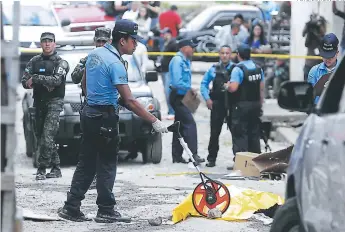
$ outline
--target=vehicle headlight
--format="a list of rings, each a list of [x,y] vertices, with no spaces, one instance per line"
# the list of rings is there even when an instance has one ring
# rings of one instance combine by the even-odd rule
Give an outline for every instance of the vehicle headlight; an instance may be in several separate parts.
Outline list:
[[[155,110],[155,106],[153,100],[153,98],[151,97],[141,97],[137,98],[138,102],[148,111],[153,111]]]

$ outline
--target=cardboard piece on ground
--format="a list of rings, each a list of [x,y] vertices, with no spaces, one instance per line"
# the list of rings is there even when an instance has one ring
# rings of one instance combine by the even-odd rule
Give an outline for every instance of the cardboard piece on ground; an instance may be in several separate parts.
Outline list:
[[[195,113],[200,104],[201,101],[199,96],[198,94],[194,95],[193,94],[192,90],[189,90],[185,95],[183,99],[182,98],[182,103],[193,113]]]
[[[264,153],[252,159],[252,161],[255,166],[259,171],[260,173],[263,172],[285,173],[286,173],[290,158],[293,147],[293,145],[284,149],[274,152],[272,152]]]
[[[238,152],[237,154],[236,152],[236,157],[233,169],[241,171],[242,176],[251,176],[260,177],[260,173],[259,169],[255,166],[252,160],[256,157],[260,155],[260,154],[248,152]]]
[[[22,211],[24,219],[28,220],[28,219],[40,221],[59,221],[62,220],[58,217],[54,217],[46,215],[40,214],[38,214],[34,212],[29,209],[22,209]]]

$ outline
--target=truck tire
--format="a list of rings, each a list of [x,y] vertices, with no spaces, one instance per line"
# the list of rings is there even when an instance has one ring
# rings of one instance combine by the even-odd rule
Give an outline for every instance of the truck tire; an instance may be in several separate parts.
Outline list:
[[[300,225],[300,219],[299,210],[298,210],[296,197],[294,197],[286,200],[286,202],[281,206],[280,206],[275,214],[273,222],[270,229],[270,232],[301,232],[303,231]]]
[[[32,136],[30,136],[30,130],[28,130],[27,126],[27,122],[28,123],[26,118],[24,115],[23,119],[23,123],[24,135],[26,143],[26,153],[27,157],[32,157],[33,153],[33,143]]]
[[[144,164],[153,162],[151,163],[157,164],[161,162],[162,156],[162,137],[161,133],[157,133],[145,141],[147,142],[146,143],[142,152],[143,158],[143,162]]]

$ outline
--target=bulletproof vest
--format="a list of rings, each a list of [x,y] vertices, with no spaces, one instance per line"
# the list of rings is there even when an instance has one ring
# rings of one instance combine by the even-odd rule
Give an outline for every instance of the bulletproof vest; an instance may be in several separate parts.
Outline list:
[[[223,87],[225,83],[227,83],[228,82],[230,78],[230,74],[232,70],[235,65],[231,65],[230,69],[229,70],[221,64],[218,64],[214,66],[215,68],[215,78],[213,81],[213,86],[210,94],[213,101],[214,100],[219,100],[224,98],[226,92]]]
[[[260,85],[262,77],[261,67],[257,65],[255,69],[251,70],[247,69],[243,64],[240,64],[236,66],[239,67],[243,72],[244,73],[243,80],[238,89],[235,93],[234,99],[236,102],[245,101],[249,101],[253,102],[260,101]]]
[[[47,100],[58,97],[60,98],[64,98],[65,94],[65,80],[63,80],[61,84],[58,86],[54,87],[54,88],[50,93],[45,85],[37,84],[34,85],[33,96],[35,99],[42,100]],[[57,66],[57,62],[55,62],[51,60],[36,60],[38,61],[33,61],[32,65],[33,67],[33,74],[43,75],[46,76],[50,76],[54,75],[55,71],[55,67]]]

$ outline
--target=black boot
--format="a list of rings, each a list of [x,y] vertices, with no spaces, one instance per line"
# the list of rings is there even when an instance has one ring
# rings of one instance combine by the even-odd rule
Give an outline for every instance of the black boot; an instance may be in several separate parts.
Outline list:
[[[216,166],[215,161],[210,161],[205,165],[208,167],[215,167]]]
[[[130,223],[131,221],[131,219],[129,218],[122,217],[122,215],[118,212],[114,210],[113,210],[109,212],[103,212],[99,210],[98,209],[97,215],[94,220],[98,223],[106,223],[123,222]]]
[[[69,210],[68,210],[64,208],[60,208],[58,211],[58,216],[64,219],[71,221],[78,222],[91,221],[91,219],[85,217],[85,215],[80,211],[76,211],[76,212]]]
[[[206,159],[202,158],[196,154],[194,154],[193,157],[196,163],[199,164],[205,162],[205,160]],[[192,162],[191,158],[189,161]]]
[[[187,161],[181,156],[182,157],[173,157],[173,163],[184,163],[184,164],[189,162]]]
[[[39,167],[36,174],[36,180],[45,180],[46,178],[46,170],[45,168]]]
[[[59,166],[53,166],[49,174],[48,172],[46,175],[46,178],[60,178],[62,177],[61,170]]]

